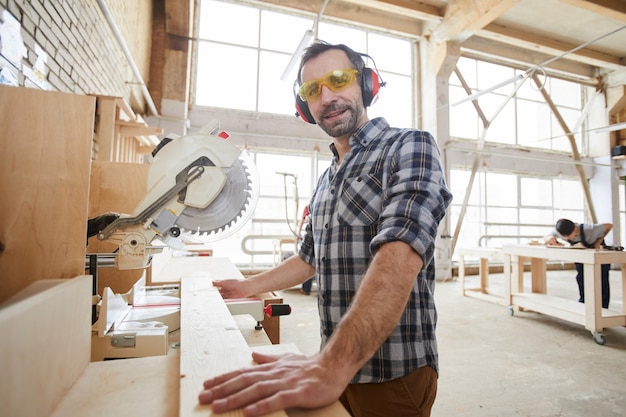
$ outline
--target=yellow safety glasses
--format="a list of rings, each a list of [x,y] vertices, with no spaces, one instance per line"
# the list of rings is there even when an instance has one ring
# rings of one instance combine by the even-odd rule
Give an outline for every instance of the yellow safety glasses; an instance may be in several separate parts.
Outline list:
[[[301,99],[306,102],[315,100],[320,96],[323,85],[335,92],[338,92],[351,84],[356,80],[358,72],[356,69],[339,69],[330,72],[322,77],[317,79],[304,82],[299,88],[298,93]]]

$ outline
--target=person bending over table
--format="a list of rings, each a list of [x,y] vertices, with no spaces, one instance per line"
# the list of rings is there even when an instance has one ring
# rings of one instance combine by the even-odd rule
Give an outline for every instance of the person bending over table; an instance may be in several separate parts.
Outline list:
[[[551,245],[562,245],[557,239],[562,239],[573,245],[580,243],[588,248],[593,248],[598,249],[603,248],[605,236],[612,230],[612,223],[594,224],[575,224],[571,220],[562,218],[557,221],[555,227],[550,235],[546,237],[546,244]],[[609,274],[610,264],[601,264],[601,271],[602,293],[602,308],[608,308],[610,297]],[[584,268],[582,263],[574,263],[577,271],[576,279],[579,290],[579,302],[584,303]]]

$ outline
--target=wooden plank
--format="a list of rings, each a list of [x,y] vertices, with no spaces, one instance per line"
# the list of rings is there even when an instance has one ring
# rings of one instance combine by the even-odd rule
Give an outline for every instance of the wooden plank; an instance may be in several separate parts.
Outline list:
[[[94,97],[0,85],[0,179],[0,246],[4,247],[0,256],[0,302],[6,300],[35,281],[42,279],[70,278],[84,273],[84,266],[90,162],[93,131],[95,101]]]
[[[119,130],[119,134],[123,136],[131,136],[131,137],[147,135],[160,135],[164,133],[163,128],[157,127],[152,127],[148,126],[144,123],[117,120],[116,124]]]
[[[74,416],[87,417],[122,416],[174,417],[178,415],[179,355],[166,355],[90,363],[81,377],[59,404],[50,417],[63,417]]]
[[[513,304],[522,308],[544,314],[578,324],[583,325],[585,324],[584,304],[578,302],[544,294],[529,293],[513,294]]]
[[[179,417],[198,416],[214,416],[210,406],[199,406],[198,395],[202,389],[202,383],[207,378],[253,364],[250,350],[217,289],[212,284],[210,274],[197,272],[190,276],[182,276],[181,281],[181,299],[180,400]],[[226,416],[242,416],[242,410],[236,410],[222,415]],[[271,413],[271,416],[287,416],[284,412]]]
[[[97,117],[95,141],[98,145],[98,150],[97,160],[104,161],[114,161],[115,144],[117,133],[115,129],[115,122],[119,112],[115,97],[98,96],[97,99]]]
[[[148,285],[171,284],[179,283],[182,276],[204,273],[210,281],[225,279],[243,279],[243,276],[234,264],[227,258],[221,257],[203,256],[201,257],[172,257],[167,262],[154,277],[147,281]],[[262,323],[264,329],[271,341],[275,344],[280,343],[280,317],[265,317]],[[282,303],[283,299],[274,293],[257,294],[257,298],[263,298],[265,305],[272,303]]]
[[[43,285],[35,283],[33,289],[27,288],[23,296],[19,294],[0,309],[0,367],[2,374],[0,381],[0,401],[2,415],[15,417],[48,416],[87,367],[90,360],[91,326],[91,277],[85,275],[70,279],[53,280]]]
[[[295,408],[286,410],[288,417],[349,417],[349,413],[344,408],[339,401],[337,401],[327,406],[314,409],[305,409]],[[277,354],[292,353],[301,354],[300,350],[293,343],[284,344],[252,347],[252,350],[259,353],[268,354]]]
[[[228,258],[222,257],[198,256],[200,257],[171,257],[158,273],[153,276],[149,285],[164,284],[171,284],[181,282],[181,277],[186,276],[190,276],[199,273],[211,280],[234,279],[243,279],[243,276],[237,268]]]

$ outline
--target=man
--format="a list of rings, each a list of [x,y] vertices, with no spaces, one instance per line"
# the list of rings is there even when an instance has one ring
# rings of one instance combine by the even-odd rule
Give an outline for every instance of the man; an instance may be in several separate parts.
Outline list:
[[[556,224],[552,234],[546,237],[546,244],[551,245],[560,245],[557,239],[562,239],[567,241],[572,245],[582,243],[585,247],[599,249],[604,245],[604,237],[612,230],[612,223],[596,224],[583,224],[577,225],[568,219],[559,219]],[[602,307],[607,309],[610,301],[609,270],[610,270],[610,264],[601,264],[601,271],[602,295]],[[577,271],[576,279],[579,289],[579,302],[584,303],[584,267],[582,263],[574,263]]]
[[[232,372],[205,381],[199,400],[203,404],[212,403],[214,412],[221,413],[244,406],[244,416],[256,416],[291,407],[316,408],[339,400],[353,416],[400,415],[428,416],[436,395],[438,356],[435,334],[436,314],[433,296],[435,281],[433,256],[437,227],[452,197],[446,186],[436,143],[428,132],[391,128],[383,117],[369,121],[365,107],[371,103],[372,77],[379,76],[364,66],[362,56],[344,45],[332,45],[317,41],[304,52],[298,74],[300,106],[305,105],[311,117],[334,140],[330,146],[334,156],[331,165],[320,178],[309,205],[310,221],[299,253],[270,270],[245,280],[214,281],[224,298],[237,298],[267,291],[292,287],[315,275],[317,280],[322,346],[318,354],[308,357],[293,355],[277,357],[252,353],[257,366]]]

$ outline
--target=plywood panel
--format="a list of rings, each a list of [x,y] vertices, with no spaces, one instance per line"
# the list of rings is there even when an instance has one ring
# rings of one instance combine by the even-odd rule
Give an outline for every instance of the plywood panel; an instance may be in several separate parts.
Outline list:
[[[38,279],[73,277],[84,273],[84,258],[86,242],[87,210],[91,148],[93,132],[95,101],[94,97],[37,90],[21,87],[0,86],[0,196],[0,291],[0,303]]]
[[[89,203],[89,217],[91,218],[110,211],[120,213],[132,214],[146,194],[146,184],[149,164],[138,164],[98,161],[92,161]],[[121,271],[115,268],[100,268],[98,272],[98,284],[99,294],[103,294],[103,287],[108,286],[116,293],[126,293],[132,286],[144,273],[144,269]],[[87,249],[87,253],[110,253],[118,247],[111,243],[100,241],[95,236],[90,238]]]
[[[15,300],[11,299],[0,309],[0,367],[2,375],[0,379],[0,415],[16,417],[48,416],[70,388],[80,377],[89,364],[90,359],[91,327],[91,276],[81,276],[73,279],[52,279],[36,282],[26,289],[24,296],[18,293]]]

